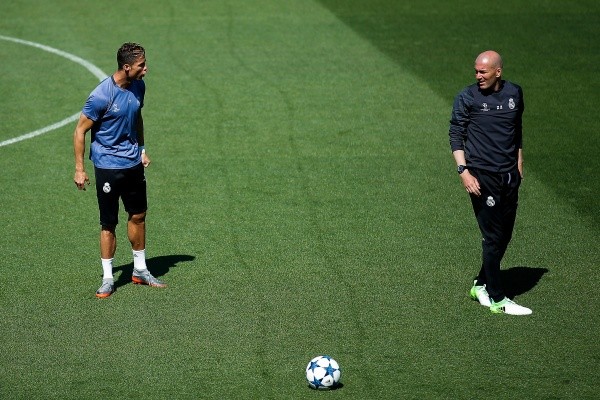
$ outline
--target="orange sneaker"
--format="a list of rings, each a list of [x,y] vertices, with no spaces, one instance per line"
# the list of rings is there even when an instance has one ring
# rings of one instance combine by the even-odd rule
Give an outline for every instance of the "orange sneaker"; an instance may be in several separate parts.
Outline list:
[[[139,271],[135,269],[133,270],[132,279],[133,283],[147,285],[152,287],[163,288],[167,286],[167,285],[150,274],[148,270]]]
[[[97,290],[95,294],[97,298],[105,298],[110,296],[115,290],[114,285],[114,281],[111,279],[103,279],[101,287]]]

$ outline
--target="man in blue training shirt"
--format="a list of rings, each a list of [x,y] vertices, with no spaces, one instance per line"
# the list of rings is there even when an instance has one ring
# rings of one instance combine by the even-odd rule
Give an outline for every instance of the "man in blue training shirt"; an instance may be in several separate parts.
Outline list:
[[[151,162],[144,149],[144,126],[141,110],[144,104],[145,86],[143,78],[147,72],[145,50],[141,45],[134,43],[124,43],[117,52],[118,69],[114,74],[101,82],[92,92],[85,103],[74,133],[75,176],[74,181],[78,189],[83,190],[91,183],[84,167],[85,143],[86,132],[91,131],[90,158],[94,165],[101,228],[100,237],[100,248],[103,273],[102,285],[96,292],[97,298],[105,298],[111,295],[115,289],[113,278],[113,260],[116,249],[116,235],[115,230],[118,223],[119,199],[121,199],[128,215],[127,229],[128,237],[132,247],[134,264],[132,279],[134,283],[164,288],[166,285],[151,275],[146,266],[145,251],[145,220],[147,208],[147,196],[144,170]]]
[[[522,131],[522,116],[524,109],[523,93],[520,86],[502,79],[503,64],[500,55],[494,51],[487,51],[480,54],[475,61],[475,71],[476,83],[462,90],[455,98],[449,129],[450,145],[463,186],[470,195],[472,205],[482,236],[482,265],[471,289],[469,296],[495,313],[504,313],[514,315],[525,315],[533,313],[530,309],[519,305],[505,296],[500,277],[500,264],[511,239],[518,205],[518,191],[522,180],[523,170]]]

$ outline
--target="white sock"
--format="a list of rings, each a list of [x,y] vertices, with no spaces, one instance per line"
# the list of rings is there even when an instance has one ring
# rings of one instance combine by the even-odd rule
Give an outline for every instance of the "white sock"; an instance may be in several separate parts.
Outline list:
[[[142,271],[147,269],[145,257],[145,249],[141,250],[138,251],[134,250],[133,251],[134,270]]]
[[[113,279],[113,268],[112,264],[113,262],[113,258],[109,259],[103,259],[101,258],[102,267],[103,271],[103,280],[106,279]]]

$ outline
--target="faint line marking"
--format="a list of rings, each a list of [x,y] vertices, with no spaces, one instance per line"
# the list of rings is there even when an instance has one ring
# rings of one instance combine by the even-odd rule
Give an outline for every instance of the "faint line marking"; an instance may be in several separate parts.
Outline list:
[[[0,35],[0,40],[3,40],[33,47],[60,56],[76,63],[84,67],[85,68],[101,81],[108,75],[100,69],[88,61],[74,55],[58,49],[34,42],[6,36]],[[35,137],[57,129],[75,121],[79,118],[80,112],[79,112],[63,120],[28,133],[6,140],[0,142],[0,147],[6,146],[15,143]]]

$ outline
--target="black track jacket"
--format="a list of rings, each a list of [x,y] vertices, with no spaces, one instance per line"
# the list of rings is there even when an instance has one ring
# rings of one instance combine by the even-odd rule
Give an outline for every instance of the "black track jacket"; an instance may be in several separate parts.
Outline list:
[[[522,146],[522,116],[524,109],[523,93],[519,85],[503,80],[499,91],[481,91],[477,84],[470,85],[461,91],[455,98],[450,122],[449,132],[451,151],[464,150],[468,168],[480,169],[496,173],[506,173],[517,169],[518,151]]]

